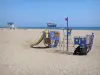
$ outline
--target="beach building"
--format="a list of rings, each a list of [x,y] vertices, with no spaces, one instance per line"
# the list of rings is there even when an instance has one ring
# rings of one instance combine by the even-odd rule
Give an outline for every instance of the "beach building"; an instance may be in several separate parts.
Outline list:
[[[55,29],[57,25],[54,23],[47,23],[47,27],[50,31],[54,29],[54,27]]]
[[[47,27],[56,27],[56,24],[54,23],[47,23]]]
[[[10,29],[15,29],[15,26],[13,22],[8,22],[7,24],[7,28]]]

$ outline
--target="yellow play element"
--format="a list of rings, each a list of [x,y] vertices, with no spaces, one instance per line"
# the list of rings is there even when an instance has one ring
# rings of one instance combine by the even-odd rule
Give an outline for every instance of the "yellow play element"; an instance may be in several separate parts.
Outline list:
[[[45,31],[46,34],[46,38],[49,38],[49,30],[47,28]]]

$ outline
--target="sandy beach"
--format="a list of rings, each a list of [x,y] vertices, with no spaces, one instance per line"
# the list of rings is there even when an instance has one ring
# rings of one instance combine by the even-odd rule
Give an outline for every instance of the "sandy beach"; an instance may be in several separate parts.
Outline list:
[[[89,55],[83,56],[76,56],[69,54],[65,54],[61,52],[60,53],[60,48],[48,49],[42,49],[30,48],[30,44],[35,42],[41,37],[43,29],[30,29],[24,30],[26,29],[21,29],[9,30],[5,29],[1,30],[0,28],[0,75],[100,75],[100,31],[86,30],[73,30],[72,33],[72,38],[75,36],[84,36],[87,34],[91,34],[91,32],[94,32],[94,42],[92,50],[87,54]],[[61,34],[61,40],[63,36],[62,31],[63,30],[59,30],[59,31]],[[42,46],[43,48],[43,42],[42,42],[37,46]],[[69,51],[75,51],[71,48],[69,48]],[[61,50],[62,52],[62,49]]]

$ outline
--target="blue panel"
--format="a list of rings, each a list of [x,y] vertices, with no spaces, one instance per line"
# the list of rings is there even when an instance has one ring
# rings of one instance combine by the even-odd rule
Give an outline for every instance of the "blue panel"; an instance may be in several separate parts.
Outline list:
[[[57,47],[59,41],[59,37],[55,37],[55,31],[51,31],[50,33],[50,37],[51,41],[54,40],[54,43],[51,43],[50,47],[53,48],[53,47]],[[57,41],[58,41],[58,42],[57,43]]]
[[[50,39],[53,40],[56,38],[52,35],[49,36],[51,36]]]
[[[75,46],[77,44],[79,44],[79,38],[74,38],[74,42]]]
[[[59,37],[52,37],[49,39],[54,40],[59,40]]]
[[[55,37],[55,40],[59,40],[59,37]]]
[[[80,38],[80,44],[85,44],[86,46],[86,38]]]
[[[82,48],[84,48],[86,45],[86,38],[84,37],[80,37],[80,42],[79,46]]]
[[[50,34],[50,38],[54,37],[55,36],[55,32],[53,31],[51,31]]]
[[[86,45],[86,38],[84,37],[80,37],[79,41],[80,39],[80,43],[79,46],[81,47],[85,47]]]

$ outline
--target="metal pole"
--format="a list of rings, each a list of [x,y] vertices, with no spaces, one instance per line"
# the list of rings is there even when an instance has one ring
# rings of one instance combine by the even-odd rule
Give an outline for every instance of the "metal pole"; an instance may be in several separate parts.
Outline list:
[[[67,18],[67,53],[68,51],[68,16]]]

